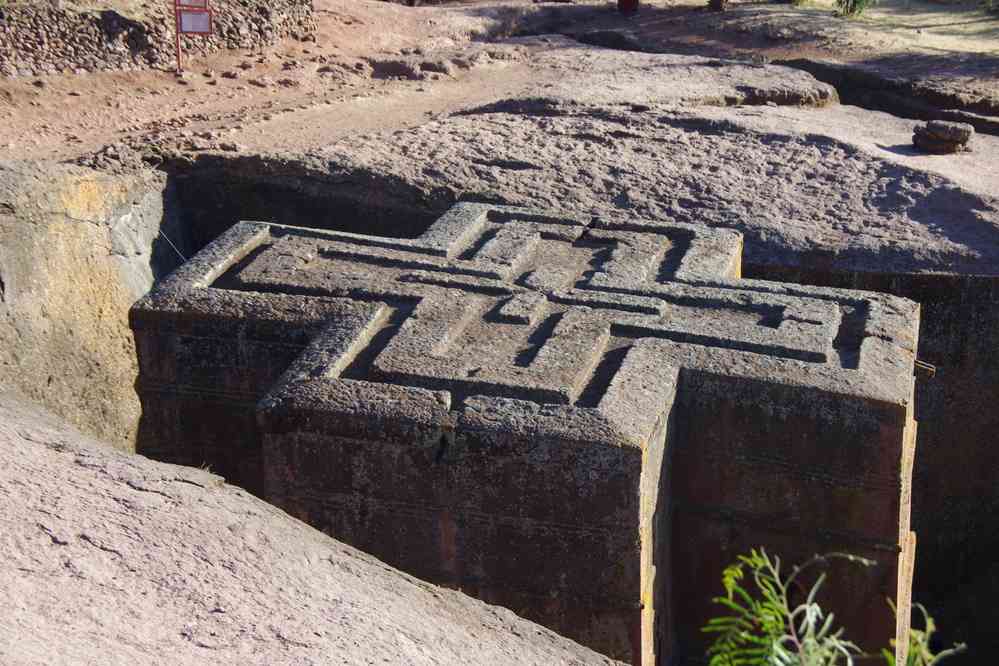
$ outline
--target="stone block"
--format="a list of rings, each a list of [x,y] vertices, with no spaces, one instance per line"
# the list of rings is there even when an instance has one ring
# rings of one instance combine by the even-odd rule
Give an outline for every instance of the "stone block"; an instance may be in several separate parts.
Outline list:
[[[697,656],[722,567],[747,548],[765,546],[790,563],[825,551],[848,551],[879,562],[871,571],[847,571],[824,599],[860,643],[872,649],[900,636],[885,596],[907,611],[913,543],[909,530],[909,497],[914,444],[913,369],[919,306],[882,294],[740,279],[742,239],[737,232],[692,226],[576,219],[511,207],[459,203],[414,240],[242,222],[217,239],[131,310],[140,359],[139,391],[144,407],[140,451],[175,462],[205,464],[303,520],[410,573],[497,603],[611,656],[642,665]]]

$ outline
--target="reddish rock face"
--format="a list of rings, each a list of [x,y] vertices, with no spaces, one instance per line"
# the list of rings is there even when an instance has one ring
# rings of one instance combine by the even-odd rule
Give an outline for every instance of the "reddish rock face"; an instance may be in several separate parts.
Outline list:
[[[417,239],[396,239],[242,222],[213,243],[133,308],[144,412],[140,448],[147,455],[215,470],[325,531],[418,576],[455,587],[513,610],[607,654],[637,663],[695,655],[703,648],[698,628],[708,616],[721,568],[738,553],[762,545],[790,562],[830,550],[853,552],[880,562],[874,570],[850,573],[824,600],[865,646],[884,645],[897,634],[885,597],[897,600],[905,616],[910,582],[909,489],[913,451],[912,393],[918,307],[908,300],[877,294],[740,279],[742,239],[736,232],[640,221],[608,222],[558,218],[523,209],[465,204],[456,206]]]

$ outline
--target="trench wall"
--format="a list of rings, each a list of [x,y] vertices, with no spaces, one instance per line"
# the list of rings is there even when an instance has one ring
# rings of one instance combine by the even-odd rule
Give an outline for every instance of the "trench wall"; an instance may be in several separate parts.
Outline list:
[[[935,376],[916,380],[916,418],[919,423],[913,478],[912,525],[920,540],[915,561],[913,598],[929,608],[950,640],[971,643],[968,663],[999,651],[999,637],[991,630],[999,616],[985,600],[988,590],[999,590],[999,569],[994,564],[999,542],[999,479],[999,449],[996,445],[999,422],[999,354],[999,276],[912,275],[856,273],[756,265],[743,266],[746,275],[763,279],[885,292],[915,300],[921,304],[919,359],[936,366]]]
[[[0,163],[0,385],[16,390],[90,434],[123,449],[132,449],[141,408],[133,387],[136,371],[135,350],[127,319],[128,307],[148,290],[154,280],[181,263],[181,259],[159,234],[161,228],[185,247],[169,202],[171,196],[165,176],[149,172],[131,176],[109,176],[79,168]]]

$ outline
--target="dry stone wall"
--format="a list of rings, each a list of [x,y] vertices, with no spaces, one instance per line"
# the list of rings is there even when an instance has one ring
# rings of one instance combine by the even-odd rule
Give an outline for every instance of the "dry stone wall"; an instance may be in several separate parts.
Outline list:
[[[157,459],[210,467],[304,520],[409,572],[500,604],[615,658],[643,664],[698,655],[701,625],[722,568],[736,553],[765,543],[790,561],[833,549],[862,554],[880,563],[873,571],[853,572],[824,599],[849,626],[853,638],[874,649],[897,633],[885,596],[907,608],[914,543],[909,530],[910,481],[914,445],[913,366],[919,310],[914,303],[892,296],[740,279],[742,237],[738,233],[676,224],[578,219],[501,206],[460,203],[416,239],[399,239],[240,222],[134,306],[131,316],[140,364],[138,390],[144,407],[138,450]]]
[[[62,3],[17,2],[0,6],[0,76],[35,76],[58,73],[109,70],[127,70],[170,65],[174,58],[173,16],[167,2],[159,3],[141,15],[127,15],[111,10],[81,10]],[[215,34],[210,37],[182,37],[185,54],[201,55],[227,48],[253,48],[271,44],[284,37],[307,40],[312,36],[316,28],[311,0],[278,0],[274,2],[238,2],[234,0],[213,1]]]

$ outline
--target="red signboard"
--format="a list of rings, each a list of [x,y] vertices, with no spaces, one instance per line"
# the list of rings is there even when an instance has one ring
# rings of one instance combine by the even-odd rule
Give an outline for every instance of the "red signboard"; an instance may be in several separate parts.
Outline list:
[[[209,35],[213,33],[212,11],[209,5],[209,0],[173,0],[175,19],[175,38],[177,65],[178,73],[182,71],[180,35],[184,34],[197,35]]]

